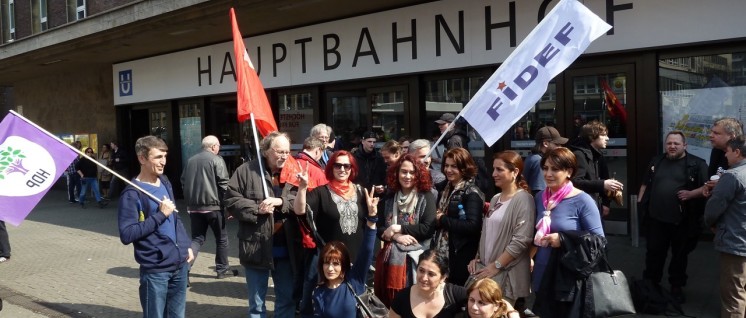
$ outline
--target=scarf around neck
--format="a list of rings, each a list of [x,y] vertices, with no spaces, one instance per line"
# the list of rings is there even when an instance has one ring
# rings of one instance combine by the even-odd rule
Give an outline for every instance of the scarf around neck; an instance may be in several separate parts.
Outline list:
[[[348,180],[342,182],[335,179],[328,183],[329,188],[338,195],[346,200],[350,200],[353,196],[355,188],[353,183]]]
[[[543,212],[543,216],[538,222],[536,226],[536,231],[534,239],[534,244],[538,246],[547,247],[548,243],[542,240],[547,234],[551,233],[551,210],[557,206],[574,188],[572,182],[569,181],[561,187],[557,192],[550,194],[551,190],[548,186],[542,194],[542,201],[545,211]]]
[[[394,224],[398,224],[397,219],[400,214],[411,214],[413,213],[417,203],[417,191],[413,190],[407,196],[403,195],[402,191],[397,191],[394,204],[395,204]]]

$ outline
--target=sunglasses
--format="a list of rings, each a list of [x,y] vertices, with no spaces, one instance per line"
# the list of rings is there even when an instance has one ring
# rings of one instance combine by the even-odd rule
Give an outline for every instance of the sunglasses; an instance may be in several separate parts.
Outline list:
[[[338,163],[334,163],[333,166],[335,169],[342,170],[340,169],[344,168],[344,170],[350,170],[351,168],[351,164],[347,163],[348,164]]]

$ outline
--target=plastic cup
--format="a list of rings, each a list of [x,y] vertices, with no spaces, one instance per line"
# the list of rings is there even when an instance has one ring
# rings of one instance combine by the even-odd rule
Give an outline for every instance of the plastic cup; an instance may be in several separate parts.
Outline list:
[[[710,177],[710,180],[713,181],[717,181],[721,178],[720,177],[719,175],[714,175]]]

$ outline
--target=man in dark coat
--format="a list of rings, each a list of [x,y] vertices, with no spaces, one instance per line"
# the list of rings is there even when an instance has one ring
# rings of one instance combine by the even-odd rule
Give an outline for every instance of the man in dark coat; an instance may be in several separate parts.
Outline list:
[[[386,172],[386,165],[381,155],[375,147],[377,136],[374,132],[368,131],[363,134],[361,143],[354,155],[356,161],[358,165],[358,173],[356,183],[358,183],[365,189],[369,189],[373,186],[381,186],[380,191],[382,191],[385,184]],[[377,193],[379,190],[377,187]]]
[[[601,199],[601,210],[603,216],[607,216],[610,210],[609,208],[611,199],[606,195],[606,191],[623,191],[623,184],[617,180],[609,178],[609,171],[601,150],[606,148],[609,139],[608,135],[608,131],[605,125],[597,121],[591,121],[583,126],[581,130],[581,134],[576,144],[569,147],[573,152],[576,157],[578,169],[574,175],[572,181],[574,186],[592,195],[597,199]]]

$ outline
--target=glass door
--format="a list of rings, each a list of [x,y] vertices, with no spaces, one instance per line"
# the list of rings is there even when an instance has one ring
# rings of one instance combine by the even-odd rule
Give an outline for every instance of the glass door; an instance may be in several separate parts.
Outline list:
[[[369,130],[375,132],[378,136],[377,148],[389,140],[397,140],[401,137],[409,135],[408,114],[408,95],[406,86],[391,86],[366,89],[327,92],[327,106],[331,116],[330,124],[336,136],[341,138],[343,148],[349,150],[358,146],[363,133]]]
[[[634,87],[634,69],[632,65],[621,65],[612,67],[595,68],[568,70],[565,77],[565,86],[569,92],[566,96],[566,104],[568,108],[565,114],[567,137],[571,139],[570,143],[579,136],[582,126],[591,121],[599,121],[607,127],[609,140],[607,148],[601,150],[606,160],[610,177],[617,179],[624,184],[623,198],[623,206],[612,202],[610,215],[605,218],[606,231],[611,233],[626,234],[627,230],[629,195],[636,193],[636,189],[632,189],[629,184],[628,153],[628,127],[633,127],[628,121],[628,111],[634,107],[635,94]]]

